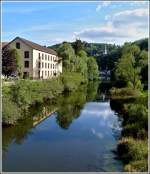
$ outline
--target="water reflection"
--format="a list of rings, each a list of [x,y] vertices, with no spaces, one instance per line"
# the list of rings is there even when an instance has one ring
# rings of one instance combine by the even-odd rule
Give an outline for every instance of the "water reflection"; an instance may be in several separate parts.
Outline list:
[[[3,128],[3,169],[6,171],[53,171],[65,171],[63,172],[72,171],[122,171],[123,166],[121,162],[116,160],[113,151],[116,147],[117,143],[113,132],[120,133],[118,118],[111,109],[108,101],[96,101],[96,99],[98,84],[93,84],[91,83],[87,86],[82,86],[78,91],[60,96],[56,99],[47,101],[43,104],[39,103],[35,103],[30,109],[29,115],[23,120],[19,122],[16,126],[12,127]],[[52,114],[48,117],[51,112]]]
[[[8,145],[11,144],[13,140],[15,143],[19,144],[23,143],[23,140],[29,136],[32,132],[32,128],[34,127],[47,117],[52,113],[57,110],[57,114],[56,121],[59,126],[64,129],[67,129],[74,119],[78,118],[80,116],[80,112],[86,101],[89,101],[95,99],[97,92],[98,87],[99,83],[89,83],[88,86],[81,86],[80,90],[70,93],[68,93],[64,94],[57,98],[52,100],[48,100],[43,103],[36,102],[35,104],[30,107],[29,112],[26,114],[25,119],[19,121],[17,125],[13,126],[5,127],[3,129],[3,133],[2,140],[3,146],[2,144],[4,155],[6,151],[7,152]]]

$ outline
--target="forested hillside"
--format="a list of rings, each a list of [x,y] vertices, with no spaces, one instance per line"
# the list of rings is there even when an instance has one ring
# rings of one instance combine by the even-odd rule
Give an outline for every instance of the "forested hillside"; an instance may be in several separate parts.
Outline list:
[[[121,56],[122,54],[122,50],[123,46],[116,45],[114,44],[96,43],[88,43],[84,41],[82,43],[79,39],[78,41],[78,44],[83,46],[83,48],[86,52],[88,56],[92,56],[96,58],[99,68],[99,70],[113,70],[115,66],[116,63]],[[144,38],[146,39],[141,39],[133,42],[129,44],[134,44],[138,46],[142,52],[142,50],[144,50],[148,51],[148,38]],[[61,44],[57,44],[49,47],[51,48],[58,52],[58,50]],[[69,43],[74,47],[74,45],[76,42]],[[105,46],[107,50],[107,54],[104,54],[105,50]],[[126,42],[125,44],[127,44]]]

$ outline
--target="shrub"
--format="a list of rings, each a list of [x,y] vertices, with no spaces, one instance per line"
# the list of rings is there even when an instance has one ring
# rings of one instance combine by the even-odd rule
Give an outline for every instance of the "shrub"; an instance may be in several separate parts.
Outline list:
[[[125,163],[129,165],[125,167],[125,170],[128,171],[132,171],[132,169],[139,172],[145,170],[146,172],[147,168],[144,167],[147,166],[148,160],[148,143],[147,141],[139,140],[134,139],[130,137],[126,137],[121,139],[118,144],[118,153]],[[144,161],[144,164],[143,162],[139,163],[142,165],[140,167],[136,165],[140,160]]]
[[[17,120],[21,118],[21,112],[17,105],[15,105],[17,104],[13,102],[9,99],[11,98],[3,98],[2,107],[2,120],[3,124],[7,124],[7,125],[11,124],[15,124]]]
[[[125,124],[131,124],[136,122],[139,126],[139,129],[144,128],[146,131],[148,128],[148,111],[147,107],[143,106],[145,105],[139,104],[126,104],[124,105],[125,111],[126,111],[128,116],[127,119],[125,116],[124,119]]]
[[[124,169],[126,173],[127,172],[138,172],[136,171],[145,172],[148,170],[148,164],[146,160],[137,160],[139,161],[130,162],[129,164],[125,165]]]
[[[130,88],[125,87],[127,88],[113,88],[110,90],[111,96],[111,98],[133,98],[137,97],[141,94],[139,90]]]

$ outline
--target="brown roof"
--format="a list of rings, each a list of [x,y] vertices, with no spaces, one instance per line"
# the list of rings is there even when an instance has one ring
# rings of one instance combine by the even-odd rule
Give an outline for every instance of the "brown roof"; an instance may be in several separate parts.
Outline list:
[[[44,46],[42,46],[40,45],[25,39],[20,37],[17,37],[12,41],[10,43],[17,39],[19,39],[27,45],[33,48],[34,49],[48,53],[53,55],[57,55],[56,51],[53,50]]]

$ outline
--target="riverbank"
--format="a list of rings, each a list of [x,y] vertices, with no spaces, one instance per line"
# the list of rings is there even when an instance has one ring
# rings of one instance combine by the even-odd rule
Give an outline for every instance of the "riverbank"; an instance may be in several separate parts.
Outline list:
[[[118,137],[120,134],[120,123],[116,114],[112,111],[108,100],[97,100],[98,88],[99,84],[91,82],[85,85],[80,85],[76,91],[61,94],[56,98],[52,100],[48,100],[43,103],[37,103],[30,108],[30,115],[24,119],[20,121],[14,126],[3,127],[3,169],[8,172],[24,171],[57,172],[61,171],[66,172],[72,171],[77,172],[82,172],[86,171],[90,172],[94,171],[99,172],[113,172],[117,171],[119,172],[123,171],[123,166],[122,161],[117,159],[114,151],[117,147]],[[47,118],[41,122],[41,119],[45,117]],[[33,162],[31,163],[28,159],[32,159]],[[48,115],[54,111],[54,114]],[[35,120],[37,124],[35,128]],[[35,118],[39,121],[38,123]]]
[[[65,73],[57,78],[46,80],[40,80],[36,81],[30,80],[16,80],[14,84],[7,86],[9,85],[3,85],[3,90],[2,88],[3,95],[3,99],[2,97],[3,103],[3,113],[2,111],[3,116],[2,120],[4,125],[14,125],[18,120],[23,118],[24,117],[28,114],[28,108],[33,104],[37,102],[43,102],[48,99],[53,99],[57,97],[64,92],[68,92],[77,90],[81,84],[86,84],[88,80],[84,78],[81,74],[77,73]]]
[[[119,113],[118,114],[122,119],[123,117],[121,138],[118,143],[118,149],[117,149],[119,157],[122,159],[125,164],[124,170],[127,172],[146,172],[148,169],[148,94],[146,91],[142,92],[130,89],[131,90],[123,89],[119,89],[113,88],[111,91],[111,105],[112,109]]]

